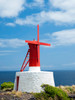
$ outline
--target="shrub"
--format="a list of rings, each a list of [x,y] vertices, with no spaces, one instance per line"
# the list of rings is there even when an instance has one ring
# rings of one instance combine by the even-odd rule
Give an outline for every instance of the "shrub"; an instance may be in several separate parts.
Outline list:
[[[37,100],[42,100],[43,97],[44,99],[45,100],[71,100],[67,97],[69,96],[65,93],[67,92],[65,92],[61,89],[48,85],[42,85],[41,87],[45,90],[40,93],[35,93],[34,96]]]
[[[1,84],[1,90],[12,90],[14,86],[15,85],[11,82],[5,82]]]
[[[73,86],[61,86],[57,87],[60,88],[68,94],[72,94],[73,93],[74,95],[75,91],[75,85],[71,85]]]

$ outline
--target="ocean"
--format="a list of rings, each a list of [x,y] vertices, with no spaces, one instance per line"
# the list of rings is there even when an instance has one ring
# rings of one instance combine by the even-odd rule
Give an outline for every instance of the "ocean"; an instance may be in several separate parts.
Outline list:
[[[55,84],[56,86],[63,85],[63,86],[68,85],[70,86],[75,84],[75,71],[53,71],[54,73],[54,78]],[[16,71],[0,71],[0,85],[4,82],[9,82],[9,81],[14,83],[14,82]],[[47,71],[49,71],[48,69]]]

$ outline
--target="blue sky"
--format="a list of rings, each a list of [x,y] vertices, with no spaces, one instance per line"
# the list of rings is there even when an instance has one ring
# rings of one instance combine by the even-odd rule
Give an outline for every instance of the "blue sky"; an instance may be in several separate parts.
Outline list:
[[[41,46],[40,51],[40,57],[41,65],[41,69],[50,70],[75,70],[75,0],[0,0],[0,71],[5,70],[20,70],[21,67],[25,56],[27,52],[28,48],[27,43],[26,45],[25,40],[33,40],[34,38],[37,39],[37,24],[39,24],[40,28],[40,41],[48,43],[51,43],[51,47],[47,47]],[[27,67],[26,69],[28,69]]]

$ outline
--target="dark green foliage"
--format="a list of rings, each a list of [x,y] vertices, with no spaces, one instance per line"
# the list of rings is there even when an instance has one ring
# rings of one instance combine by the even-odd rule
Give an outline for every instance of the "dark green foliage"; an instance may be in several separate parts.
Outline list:
[[[14,86],[15,85],[11,82],[5,82],[1,84],[1,90],[4,90],[2,89],[7,90],[9,90],[7,89],[12,90]]]
[[[34,96],[35,96],[37,100],[70,100],[68,97],[68,95],[61,89],[48,85],[43,85],[41,86],[44,90],[44,91],[40,93],[35,93]],[[50,98],[51,98],[52,99],[50,99]],[[57,98],[58,99],[56,99],[56,98]]]

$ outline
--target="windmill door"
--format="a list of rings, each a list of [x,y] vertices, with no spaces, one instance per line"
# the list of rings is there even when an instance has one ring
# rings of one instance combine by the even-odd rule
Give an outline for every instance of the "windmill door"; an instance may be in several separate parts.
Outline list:
[[[19,81],[19,76],[17,76],[16,83],[16,91],[18,91]]]

